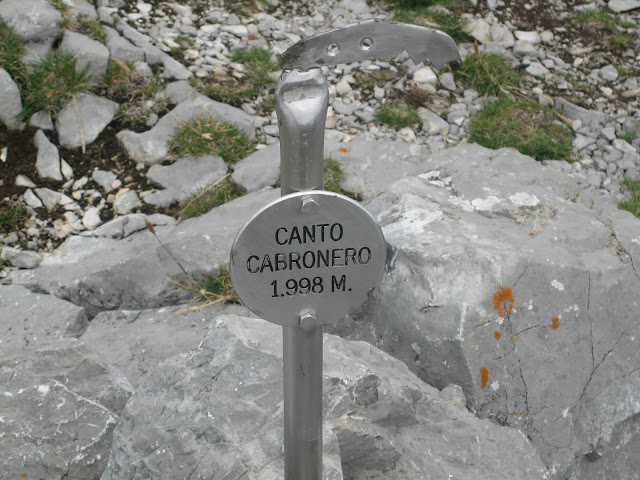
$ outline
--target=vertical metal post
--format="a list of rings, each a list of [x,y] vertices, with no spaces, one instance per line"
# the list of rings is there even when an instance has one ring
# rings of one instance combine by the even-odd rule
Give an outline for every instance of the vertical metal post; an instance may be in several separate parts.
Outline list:
[[[316,321],[315,312],[300,312],[300,327],[283,327],[284,419],[284,438],[285,480],[320,480],[322,476],[322,394],[323,326]],[[304,190],[323,189],[324,131],[329,96],[326,80],[319,68],[305,72],[285,71],[280,78],[275,92],[276,108],[279,123],[281,147],[281,187],[282,195]]]

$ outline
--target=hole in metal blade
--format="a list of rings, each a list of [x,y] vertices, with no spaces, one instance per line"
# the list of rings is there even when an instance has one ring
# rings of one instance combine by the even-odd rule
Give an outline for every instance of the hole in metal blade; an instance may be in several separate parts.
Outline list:
[[[360,48],[365,51],[371,49],[374,43],[373,39],[370,37],[365,37],[360,40]]]
[[[335,56],[339,53],[340,49],[340,48],[339,44],[335,43],[332,43],[328,45],[327,50],[327,54],[330,56]]]

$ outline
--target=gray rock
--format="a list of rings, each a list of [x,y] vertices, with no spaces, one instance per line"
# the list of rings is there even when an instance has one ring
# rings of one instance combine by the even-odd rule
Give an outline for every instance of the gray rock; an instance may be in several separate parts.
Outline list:
[[[0,259],[8,261],[13,267],[29,269],[37,267],[41,261],[41,257],[37,252],[20,250],[8,247],[5,247],[0,250]]]
[[[199,347],[167,360],[149,374],[145,383],[130,400],[114,436],[113,450],[103,480],[122,480],[163,477],[182,478],[184,463],[192,464],[191,477],[219,479],[246,475],[264,480],[283,479],[282,444],[282,337],[280,328],[267,322],[231,315],[220,316]],[[324,479],[383,477],[390,480],[423,480],[426,472],[442,472],[442,478],[540,479],[547,472],[526,438],[518,430],[501,427],[477,418],[464,407],[465,399],[459,387],[452,386],[441,392],[419,381],[404,365],[362,342],[351,343],[332,336],[325,336],[324,383]],[[190,413],[186,416],[174,414],[185,409]]]
[[[39,199],[31,189],[27,189],[23,195],[23,199],[26,204],[31,207],[35,209],[36,208],[41,208],[43,205],[42,201]]]
[[[29,120],[29,126],[35,128],[43,130],[53,130],[54,126],[53,121],[50,114],[43,110],[33,114]]]
[[[96,207],[89,207],[86,211],[82,217],[82,223],[85,228],[89,230],[92,230],[99,226],[102,222],[102,220],[100,217],[100,209]]]
[[[227,172],[227,167],[221,157],[211,156],[186,157],[168,166],[154,165],[147,171],[147,178],[152,184],[164,188],[166,193],[173,199],[168,203],[180,203],[222,178]],[[153,194],[145,197],[145,203],[155,203],[149,199]]]
[[[142,204],[136,192],[132,190],[125,189],[121,189],[116,195],[113,205],[114,212],[119,215],[125,215],[130,213],[134,210],[142,206]]]
[[[57,340],[66,337],[78,337],[84,332],[88,325],[87,317],[83,308],[47,294],[35,293],[20,285],[0,286],[0,349],[2,357],[11,357],[24,350],[27,346]],[[3,254],[9,247],[2,248]]]
[[[230,122],[252,135],[255,118],[248,115],[239,109],[210,99],[201,95],[196,98],[184,101],[177,106],[170,112],[161,118],[153,128],[143,133],[136,133],[129,130],[122,130],[116,136],[127,151],[128,155],[135,161],[151,165],[159,162],[169,153],[169,142],[179,127],[185,123],[199,118],[206,119],[216,119],[217,121]]]
[[[537,77],[543,77],[549,74],[550,72],[547,68],[540,63],[538,62],[532,62],[525,70],[528,74]]]
[[[254,192],[275,185],[280,175],[280,144],[276,143],[260,150],[234,164],[234,170],[232,176],[232,180],[248,192]]]
[[[144,215],[138,214],[117,219],[81,236],[70,236],[54,254],[44,258],[39,267],[31,270],[9,272],[12,283],[31,285],[84,307],[91,318],[102,310],[154,308],[186,301],[192,297],[190,292],[179,287],[169,279],[185,284],[189,281],[167,252],[146,228]],[[279,197],[279,190],[269,190],[246,195],[214,209],[205,215],[184,221],[174,228],[175,220],[165,216],[150,216],[149,220],[156,224],[156,234],[195,280],[206,283],[208,275],[217,276],[220,266],[228,263],[231,244],[238,230],[259,208]]]
[[[19,186],[28,188],[32,188],[36,187],[35,183],[32,182],[27,176],[20,174],[16,176],[15,182],[14,182],[16,186]]]
[[[341,334],[369,340],[400,359],[429,384],[442,388],[450,384],[462,385],[469,405],[480,414],[522,429],[531,438],[546,465],[560,473],[608,439],[611,431],[640,414],[640,404],[627,401],[640,395],[640,371],[634,356],[640,340],[633,292],[640,288],[640,278],[635,268],[640,247],[633,239],[640,237],[640,221],[619,209],[613,202],[581,190],[578,179],[563,173],[557,163],[541,168],[539,163],[512,150],[489,151],[474,144],[440,152],[425,160],[423,168],[434,173],[399,181],[367,205],[381,224],[389,247],[388,272],[354,323],[344,326]]]
[[[450,91],[456,91],[456,86],[454,78],[453,73],[449,72],[447,72],[440,75],[439,80],[442,87]]]
[[[26,43],[49,43],[59,36],[61,32],[59,25],[62,20],[62,15],[51,3],[44,0],[3,0],[0,4],[0,17],[8,24],[13,27],[13,29]]]
[[[111,58],[119,60],[123,62],[130,62],[132,63],[140,61],[141,62],[145,60],[144,50],[134,45],[123,37],[121,37],[117,31],[110,27],[104,26],[107,36],[106,45],[109,51]]]
[[[20,92],[17,86],[8,72],[0,67],[0,103],[3,107],[0,110],[0,122],[4,124],[9,130],[21,130],[24,126],[24,122],[17,118],[23,107]]]
[[[65,30],[60,44],[58,49],[63,52],[76,56],[76,71],[81,72],[86,71],[91,80],[96,84],[106,73],[110,54],[108,48],[100,42],[86,35],[69,30]]]
[[[606,81],[613,82],[618,79],[618,72],[615,66],[611,65],[607,65],[599,70],[598,74],[601,79]]]
[[[522,41],[517,41],[513,48],[513,53],[518,57],[530,56],[534,57],[538,57],[538,47],[530,42]]]
[[[42,130],[38,130],[34,137],[34,142],[37,149],[36,164],[36,169],[41,178],[61,181],[63,178],[60,165],[60,158],[58,150],[54,144],[49,140]]]
[[[92,143],[110,122],[118,111],[120,105],[107,99],[90,94],[83,93],[76,95],[75,100],[68,103],[58,114],[56,120],[56,129],[58,133],[60,145],[69,148],[75,148]]]
[[[436,114],[425,108],[417,109],[422,122],[422,130],[426,133],[430,135],[442,134],[446,135],[449,130],[449,123]]]
[[[115,188],[113,183],[117,181],[117,176],[112,172],[97,169],[93,171],[91,176],[92,180],[99,184],[102,189],[107,193],[111,192]]]
[[[181,80],[179,81],[171,82],[158,96],[161,98],[165,98],[171,101],[171,103],[178,104],[188,100],[193,100],[202,95],[193,87],[192,87],[188,81]]]
[[[111,447],[112,435],[120,411],[131,394],[131,388],[123,377],[86,349],[78,340],[66,339],[27,349],[22,355],[0,359],[0,383],[4,392],[0,397],[0,409],[2,413],[2,434],[0,438],[0,449],[3,453],[3,475],[7,478],[74,478],[88,480],[98,479],[104,470]],[[46,312],[46,318],[51,318],[51,312]]]
[[[406,175],[414,175],[424,171],[423,163],[424,147],[401,141],[391,142],[374,141],[357,138],[347,143],[340,143],[329,141],[325,143],[325,156],[330,156],[340,162],[344,173],[344,179],[340,185],[343,190],[361,195],[365,199],[370,199],[376,196],[387,186]]]
[[[607,5],[607,7],[616,13],[620,13],[625,12],[639,8],[640,8],[640,0],[610,0]]]
[[[74,10],[77,15],[83,15],[89,18],[94,20],[98,19],[98,14],[96,8],[90,3],[86,0],[66,0],[66,4]]]
[[[607,120],[607,116],[605,113],[593,110],[589,110],[567,101],[560,97],[555,97],[556,105],[565,116],[572,120],[580,120],[583,126],[587,126],[593,129],[597,129]]]
[[[578,152],[588,146],[596,143],[596,139],[592,137],[586,136],[581,134],[577,134],[572,143]]]
[[[217,316],[223,312],[248,313],[246,308],[235,305],[211,305],[205,309],[195,309],[197,304],[147,310],[125,310],[102,312],[92,319],[87,329],[81,337],[82,342],[100,352],[108,363],[123,373],[134,388],[138,390],[143,384],[147,375],[163,361],[175,355],[183,353],[198,346],[209,329],[214,323]],[[191,307],[195,307],[193,311],[181,313]]]
[[[464,31],[467,33],[480,43],[487,44],[491,42],[490,25],[484,21],[480,19],[473,19],[465,24]]]

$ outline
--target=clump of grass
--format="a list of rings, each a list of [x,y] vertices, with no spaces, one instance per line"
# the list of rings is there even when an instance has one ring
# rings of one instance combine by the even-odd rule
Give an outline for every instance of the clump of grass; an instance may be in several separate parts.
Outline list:
[[[507,147],[515,148],[522,153],[533,157],[539,160],[552,159],[572,161],[572,133],[567,127],[555,122],[555,114],[549,107],[543,107],[537,103],[529,100],[513,100],[505,97],[487,105],[471,119],[471,136],[469,140],[492,149]]]
[[[509,94],[519,85],[522,78],[520,74],[513,69],[510,64],[508,59],[501,55],[493,53],[476,52],[475,54],[469,55],[465,58],[461,67],[455,74],[456,80],[467,86],[475,89],[483,95],[494,96],[499,96],[503,94]]]
[[[331,157],[326,157],[324,163],[324,190],[325,190],[337,193],[344,193],[340,186],[340,184],[344,178],[344,174],[341,166],[339,162]]]
[[[619,202],[619,208],[630,212],[637,217],[640,218],[640,180],[633,180],[629,178],[625,178],[623,183],[627,188],[631,196],[630,200]]]
[[[626,141],[627,143],[632,144],[634,140],[638,137],[638,135],[635,131],[627,130],[619,134],[618,137],[619,138]]]
[[[79,14],[77,18],[77,26],[76,28],[79,33],[85,34],[100,42],[105,43],[107,39],[107,35],[106,31],[101,23],[83,14]]]
[[[4,198],[0,203],[0,232],[9,233],[18,230],[26,217],[26,210],[22,202],[18,199],[14,199]]]
[[[152,108],[147,107],[146,101],[154,98],[156,94],[164,85],[158,74],[149,77],[136,71],[133,64],[114,59],[109,64],[106,74],[102,80],[102,85],[106,90],[108,96],[120,104],[119,117],[132,128],[143,127],[151,113],[157,113],[166,107],[166,103],[156,99]]]
[[[419,115],[417,109],[406,104],[401,103],[383,105],[376,113],[376,118],[379,122],[398,129],[409,126],[410,127],[420,124],[421,120]]]
[[[21,38],[14,32],[13,28],[0,19],[0,67],[6,70],[12,77],[16,83],[20,83],[24,78],[26,74],[26,69],[22,59],[26,51],[25,45]]]
[[[55,51],[46,55],[32,65],[32,69],[27,75],[21,90],[23,98],[23,110],[20,116],[26,121],[36,112],[44,110],[54,117],[76,94],[91,90],[90,78],[87,74],[88,66],[80,71],[76,71],[76,56]]]
[[[232,164],[254,152],[256,148],[245,133],[234,125],[226,122],[219,122],[214,119],[201,118],[186,123],[177,131],[171,143],[171,149],[179,157],[191,156],[218,155],[227,163]]]
[[[609,13],[604,9],[596,10],[585,10],[577,14],[574,18],[574,23],[581,24],[591,31],[596,30],[600,30],[605,32],[609,35],[605,38],[610,45],[622,47],[629,47],[633,42],[634,38],[627,34],[618,30],[618,26],[629,28],[635,27],[635,24],[625,27],[619,23],[618,19]]]
[[[229,174],[201,191],[184,204],[177,215],[179,221],[190,218],[202,215],[214,208],[228,202],[245,194],[244,190],[231,180],[230,174]]]
[[[402,9],[413,9],[430,7],[436,5],[449,5],[454,4],[456,0],[388,0],[388,3],[394,7]]]
[[[207,285],[203,285],[196,281],[186,270],[170,249],[160,240],[153,226],[149,220],[145,218],[145,223],[147,228],[169,255],[184,274],[187,280],[186,285],[171,279],[169,280],[184,289],[193,292],[195,301],[201,301],[201,304],[180,310],[177,314],[182,314],[202,309],[215,304],[226,303],[240,303],[239,298],[235,292],[232,285],[230,273],[227,268],[221,266],[217,276],[207,275]]]
[[[276,83],[269,73],[278,69],[278,65],[271,61],[271,53],[266,50],[257,48],[235,50],[230,59],[234,62],[244,64],[246,68],[245,76],[241,79],[230,76],[224,76],[216,77],[212,80],[195,79],[191,84],[204,94],[215,100],[238,106],[256,98],[266,89]]]
[[[413,5],[411,6],[400,6],[396,11],[393,18],[396,21],[430,27],[438,29],[446,33],[459,43],[468,42],[473,40],[464,30],[464,24],[460,17],[442,8],[432,8],[435,4],[439,5],[453,3],[451,2],[422,2],[414,1],[405,3]]]

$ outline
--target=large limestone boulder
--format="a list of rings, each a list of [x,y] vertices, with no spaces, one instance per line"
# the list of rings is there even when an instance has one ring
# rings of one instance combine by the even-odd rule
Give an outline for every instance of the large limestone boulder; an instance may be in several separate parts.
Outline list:
[[[170,358],[148,375],[146,382],[129,401],[114,435],[113,451],[102,480],[155,478],[192,479],[254,478],[274,480],[283,478],[282,441],[282,337],[280,328],[264,321],[231,315],[219,316],[199,348]],[[324,480],[382,478],[390,480],[413,480],[454,478],[541,479],[546,475],[546,470],[530,443],[521,432],[476,417],[466,409],[464,395],[459,387],[452,386],[441,392],[423,383],[401,363],[363,342],[347,342],[337,337],[324,336]]]
[[[451,384],[462,385],[469,407],[480,415],[520,428],[530,437],[555,478],[562,478],[566,469],[576,469],[586,478],[596,478],[601,466],[588,460],[600,457],[624,471],[633,471],[633,460],[620,454],[638,443],[640,406],[639,305],[640,220],[579,186],[584,180],[564,162],[545,166],[512,150],[490,151],[474,144],[438,153],[426,159],[423,174],[398,181],[367,205],[382,226],[389,248],[387,273],[372,297],[353,321],[335,329],[350,338],[365,339],[405,362],[420,378],[441,389]]]
[[[61,31],[59,25],[62,20],[62,15],[58,9],[51,3],[44,0],[4,0],[0,2],[0,17],[12,27],[15,32],[27,43],[51,43],[60,35]]]
[[[2,478],[33,478],[98,480],[104,470],[111,447],[113,430],[118,420],[118,415],[131,394],[131,387],[125,379],[77,340],[65,339],[26,349],[22,354],[0,359],[0,408],[1,416],[0,442]]]

